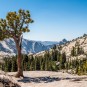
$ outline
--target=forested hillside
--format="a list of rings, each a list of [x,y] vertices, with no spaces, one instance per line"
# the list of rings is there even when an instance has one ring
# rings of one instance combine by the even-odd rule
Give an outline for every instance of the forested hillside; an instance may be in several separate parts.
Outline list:
[[[57,45],[59,46],[55,45],[52,49],[49,50],[51,51],[44,51],[40,54],[39,52],[39,54],[35,54],[25,55],[22,56],[23,58],[22,62],[23,70],[27,71],[27,70],[31,71],[38,70],[53,71],[66,70],[64,71],[69,72],[73,74],[77,74],[79,75],[83,74],[87,74],[87,56],[85,48],[86,48],[86,41],[85,41],[87,38],[87,37],[85,34],[84,36],[69,42],[64,45]],[[15,56],[9,59],[10,58],[4,58],[5,64],[3,65],[1,65],[1,69],[5,71],[17,71],[16,57]],[[69,56],[67,50],[69,46],[71,47],[70,52],[69,50],[70,55]],[[67,48],[64,52],[64,47],[65,49],[67,46]],[[71,45],[74,43],[76,45]],[[76,41],[80,41],[80,45],[79,42]]]

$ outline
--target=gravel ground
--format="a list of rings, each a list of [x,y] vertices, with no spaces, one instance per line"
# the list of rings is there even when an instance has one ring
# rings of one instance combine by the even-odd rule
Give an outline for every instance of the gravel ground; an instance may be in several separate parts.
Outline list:
[[[58,72],[44,71],[24,71],[24,74],[25,78],[19,78],[15,80],[19,82],[18,83],[22,86],[20,87],[87,87],[87,76],[83,76],[73,75],[66,73]],[[14,73],[7,73],[10,75],[16,74]]]
[[[17,72],[12,72],[8,73],[0,72],[0,78],[6,78],[13,82],[14,83],[16,83],[22,87],[87,87],[87,76],[83,75],[85,76],[72,75],[67,73],[59,72],[44,71],[24,71],[24,76],[26,77],[22,78],[23,77],[17,78],[13,77],[13,75]],[[1,87],[2,87],[1,83],[0,86]]]

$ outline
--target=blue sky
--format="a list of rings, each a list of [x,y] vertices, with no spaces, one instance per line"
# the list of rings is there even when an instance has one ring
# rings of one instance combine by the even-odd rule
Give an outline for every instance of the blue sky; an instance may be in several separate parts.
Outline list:
[[[18,11],[21,7],[21,9],[30,10],[32,19],[36,22],[32,23],[34,24],[30,24],[30,28],[31,32],[30,33],[26,33],[24,34],[24,38],[32,40],[50,41],[58,41],[63,39],[64,38],[68,39],[69,40],[70,40],[79,36],[84,35],[82,34],[87,33],[87,0],[0,0],[0,18],[5,18],[5,17],[7,13],[7,12],[12,11]]]

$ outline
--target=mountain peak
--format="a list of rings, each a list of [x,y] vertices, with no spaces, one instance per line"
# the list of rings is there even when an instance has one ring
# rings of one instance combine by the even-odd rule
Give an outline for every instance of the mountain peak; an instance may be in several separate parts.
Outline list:
[[[66,40],[65,38],[61,41],[66,42],[67,42],[67,38]]]

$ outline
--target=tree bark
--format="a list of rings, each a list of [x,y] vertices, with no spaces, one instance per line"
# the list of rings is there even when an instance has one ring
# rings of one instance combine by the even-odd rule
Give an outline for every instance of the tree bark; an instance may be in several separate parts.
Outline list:
[[[22,58],[21,47],[22,41],[20,44],[20,39],[16,39],[18,40],[15,40],[17,51],[17,65],[18,69],[17,70],[17,75],[16,73],[15,77],[21,77],[19,76],[23,77],[23,72],[21,62],[22,64]]]

